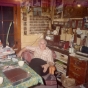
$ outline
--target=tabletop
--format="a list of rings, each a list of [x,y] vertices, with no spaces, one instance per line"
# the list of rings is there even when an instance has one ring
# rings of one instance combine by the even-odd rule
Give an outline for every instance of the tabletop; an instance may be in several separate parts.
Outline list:
[[[2,70],[3,67],[6,66],[11,65],[18,66],[19,67],[18,63],[19,62],[8,61],[6,62],[2,62],[4,66],[1,66],[0,69],[0,77],[1,75],[4,79],[3,83],[1,85],[0,83],[0,88],[26,88],[39,84],[37,83],[43,84],[43,80],[42,80],[41,76],[40,76],[32,69],[25,63],[22,67],[20,67],[21,68],[31,74],[31,75],[30,79],[29,79],[14,86],[13,86],[6,76],[4,74]]]

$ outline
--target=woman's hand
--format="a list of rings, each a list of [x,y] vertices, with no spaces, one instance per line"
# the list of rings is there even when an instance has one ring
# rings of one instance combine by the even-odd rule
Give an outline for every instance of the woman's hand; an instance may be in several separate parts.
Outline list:
[[[21,57],[22,53],[27,49],[25,48],[23,48],[17,55],[17,57]]]
[[[42,66],[44,74],[47,70],[49,66],[49,64],[45,64],[43,65]]]
[[[17,55],[17,57],[21,57],[22,53],[21,50]]]

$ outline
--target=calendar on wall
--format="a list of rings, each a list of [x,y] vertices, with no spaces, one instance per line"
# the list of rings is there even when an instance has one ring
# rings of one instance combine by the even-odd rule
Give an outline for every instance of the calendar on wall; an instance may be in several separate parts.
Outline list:
[[[29,19],[29,34],[36,34],[41,33],[45,33],[48,28],[49,28],[50,18],[46,16],[30,16]]]
[[[24,34],[24,35],[33,34],[45,33],[47,30],[48,29],[50,28],[51,21],[49,17],[47,16],[34,16],[25,14],[21,14],[23,15],[22,19],[23,21],[22,22],[22,26]]]

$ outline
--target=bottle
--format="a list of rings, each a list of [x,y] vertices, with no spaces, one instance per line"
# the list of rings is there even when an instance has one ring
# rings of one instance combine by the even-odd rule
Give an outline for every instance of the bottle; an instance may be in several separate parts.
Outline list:
[[[0,48],[3,48],[3,45],[0,39]]]
[[[0,39],[0,53],[4,52],[3,51],[3,45]]]

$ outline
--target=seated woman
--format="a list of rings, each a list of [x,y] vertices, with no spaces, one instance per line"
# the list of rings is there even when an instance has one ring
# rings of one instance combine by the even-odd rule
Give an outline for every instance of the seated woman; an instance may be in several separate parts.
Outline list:
[[[21,57],[22,53],[26,50],[29,50],[34,51],[34,56],[30,63],[29,64],[30,67],[36,72],[40,75],[43,76],[47,74],[48,72],[49,74],[49,66],[53,66],[54,64],[53,57],[52,56],[52,52],[47,46],[46,48],[47,43],[45,39],[40,39],[38,46],[34,47],[35,46],[28,46],[22,49],[17,55],[17,57]]]

